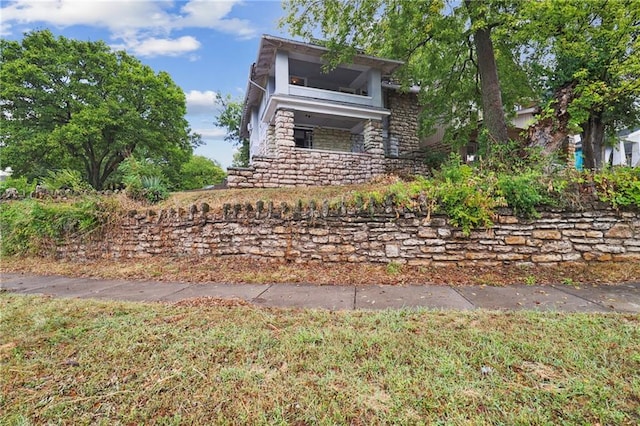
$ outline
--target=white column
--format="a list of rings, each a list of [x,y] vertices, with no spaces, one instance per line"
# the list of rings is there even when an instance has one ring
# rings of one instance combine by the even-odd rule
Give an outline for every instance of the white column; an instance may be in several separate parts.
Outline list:
[[[278,50],[276,54],[275,67],[275,94],[289,94],[289,73],[288,52],[284,51]]]
[[[381,74],[380,70],[375,69],[371,69],[368,76],[367,83],[367,87],[368,95],[372,97],[373,106],[379,107],[383,107],[382,98],[381,78]]]

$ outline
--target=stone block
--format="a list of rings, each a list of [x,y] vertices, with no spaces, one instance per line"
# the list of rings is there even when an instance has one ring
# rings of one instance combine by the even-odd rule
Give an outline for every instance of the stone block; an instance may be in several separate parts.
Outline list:
[[[421,227],[419,228],[418,229],[418,234],[417,232],[418,237],[423,238],[434,239],[438,237],[438,233],[433,228],[429,228]]]
[[[633,261],[635,262],[640,261],[640,252],[633,252],[635,253],[630,253],[614,254],[613,256],[613,260],[616,261],[622,261],[626,262],[629,261]]]
[[[497,255],[497,254],[493,253],[483,252],[469,252],[465,253],[465,258],[469,260],[485,260],[496,259]]]
[[[451,254],[445,255],[447,254],[437,254],[433,255],[433,260],[436,261],[447,261],[447,262],[464,260],[464,255],[460,254],[454,254],[456,255]]]
[[[531,258],[532,262],[537,263],[542,263],[557,262],[562,260],[562,256],[559,254],[547,254],[543,255],[532,255]]]
[[[570,229],[568,230],[563,230],[562,233],[563,236],[574,237],[585,237],[586,235],[586,231],[582,230]]]
[[[561,232],[556,230],[534,230],[532,233],[532,237],[537,239],[548,240],[559,240],[563,237],[562,236]]]
[[[595,244],[594,249],[603,253],[617,253],[615,254],[623,253],[626,251],[624,247],[619,245],[601,244]]]
[[[544,243],[540,248],[541,253],[567,253],[573,251],[573,247],[571,243],[567,241],[553,241],[555,242]]]
[[[400,256],[400,249],[398,245],[388,244],[386,245],[385,246],[385,255],[390,258],[395,258]]]
[[[525,255],[516,253],[500,253],[496,255],[496,259],[498,260],[505,261],[518,261],[523,260],[527,257]]]
[[[506,236],[504,240],[505,244],[510,245],[523,245],[526,243],[526,239],[522,236]]]
[[[610,238],[630,238],[634,235],[633,231],[629,225],[623,224],[617,224],[612,227],[605,233],[605,237]]]
[[[422,253],[432,254],[433,253],[442,253],[446,252],[446,248],[443,244],[438,246],[422,246],[420,249]]]
[[[519,219],[517,217],[513,216],[499,216],[497,222],[501,224],[514,224],[519,223]]]
[[[569,262],[573,262],[578,261],[582,259],[582,255],[579,253],[565,253],[567,254],[562,254],[562,260],[566,262],[569,261]]]
[[[406,239],[402,241],[402,244],[406,246],[412,246],[423,245],[424,243],[424,241],[416,239]]]
[[[325,228],[310,228],[308,232],[310,235],[319,236],[325,236],[329,234],[329,230]]]
[[[599,231],[587,231],[585,235],[586,238],[598,239],[603,238],[603,232]]]

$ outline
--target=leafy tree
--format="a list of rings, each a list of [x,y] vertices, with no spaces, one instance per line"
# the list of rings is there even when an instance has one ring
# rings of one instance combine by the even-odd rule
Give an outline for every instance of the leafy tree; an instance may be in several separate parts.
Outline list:
[[[222,182],[227,175],[217,162],[202,156],[193,155],[189,161],[183,164],[180,170],[181,180],[179,188],[183,190],[199,189],[209,185],[216,184]]]
[[[505,105],[514,105],[524,99],[530,99],[533,93],[526,75],[520,67],[510,39],[502,27],[510,24],[520,5],[519,1],[495,0],[452,2],[441,0],[410,1],[396,0],[329,0],[321,1],[289,0],[285,3],[286,17],[282,20],[292,34],[311,39],[319,31],[328,40],[326,44],[331,50],[328,59],[331,66],[348,61],[356,51],[355,46],[362,48],[368,53],[408,61],[398,75],[405,84],[418,83],[425,89],[421,93],[421,102],[429,107],[423,110],[423,131],[427,133],[442,123],[450,124],[446,138],[466,140],[471,130],[477,127],[479,115],[477,106],[481,105],[484,125],[493,141],[502,143],[508,140],[503,101]]]
[[[193,146],[199,142],[198,137],[192,134],[184,117],[186,113],[185,95],[165,71],[155,74],[152,69],[124,52],[112,52],[104,42],[88,42],[56,37],[48,30],[27,33],[20,42],[0,40],[1,59],[0,66],[0,103],[2,107],[0,136],[3,161],[13,167],[17,175],[32,177],[43,176],[47,170],[65,168],[79,170],[94,188],[101,190],[125,158],[133,154],[176,168],[190,156]]]
[[[215,102],[220,108],[220,113],[214,118],[214,125],[224,128],[227,130],[224,140],[233,144],[238,150],[234,155],[232,164],[236,167],[244,167],[248,166],[250,157],[249,152],[249,141],[241,136],[240,128],[243,108],[243,102],[237,99],[233,99],[230,95],[223,96],[217,92]]]
[[[601,168],[603,150],[608,138],[613,138],[618,129],[636,125],[640,120],[640,57],[638,53],[640,28],[640,3],[636,0],[617,0],[588,2],[575,0],[551,1],[525,2],[522,12],[521,22],[514,33],[528,45],[530,54],[527,58],[531,69],[537,69],[539,77],[552,97],[549,102],[548,113],[553,119],[548,119],[546,125],[556,133],[581,132],[585,168]]]

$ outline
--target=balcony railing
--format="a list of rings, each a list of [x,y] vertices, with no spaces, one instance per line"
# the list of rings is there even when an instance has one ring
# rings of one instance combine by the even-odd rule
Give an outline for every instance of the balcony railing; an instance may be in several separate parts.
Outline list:
[[[353,104],[374,107],[382,107],[382,105],[376,105],[373,98],[369,96],[347,93],[330,90],[299,86],[297,85],[289,85],[289,94],[292,95],[305,97]]]

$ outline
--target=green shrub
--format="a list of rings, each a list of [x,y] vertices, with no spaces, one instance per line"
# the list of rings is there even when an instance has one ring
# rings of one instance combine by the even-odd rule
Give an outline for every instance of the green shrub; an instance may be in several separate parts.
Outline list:
[[[87,200],[71,203],[27,199],[20,201],[0,204],[0,232],[2,236],[2,243],[0,251],[3,255],[44,254],[55,249],[55,244],[67,237],[87,234],[97,228],[106,221],[110,208],[93,200]]]
[[[151,203],[157,203],[164,200],[168,197],[169,193],[166,187],[159,176],[143,176],[141,179],[142,189],[142,193],[144,198]]]
[[[48,175],[42,179],[42,186],[50,191],[65,189],[69,189],[77,193],[93,190],[91,186],[88,182],[84,180],[80,172],[72,169],[62,169],[55,171],[49,171]]]
[[[540,173],[530,171],[520,174],[501,174],[498,178],[497,184],[499,192],[504,198],[508,206],[511,207],[515,215],[531,218],[540,217],[536,209],[545,199],[545,194],[546,190],[542,185],[542,177]]]
[[[452,156],[434,176],[438,205],[441,211],[449,216],[452,224],[462,228],[463,234],[469,235],[471,230],[480,227],[489,227],[493,225],[492,219],[495,214],[495,208],[506,205],[505,200],[496,192],[496,179],[494,174],[490,172],[480,174],[477,169],[465,164],[461,164],[459,157]]]
[[[34,181],[29,182],[26,177],[13,177],[11,176],[0,182],[0,195],[4,193],[8,188],[15,188],[19,194],[25,197],[27,196],[35,190],[36,182]]]
[[[131,156],[121,163],[119,170],[123,175],[123,181],[127,195],[131,198],[140,201],[147,201],[151,203],[156,203],[167,198],[169,194],[164,178],[158,166],[146,160],[138,160]]]
[[[601,201],[609,203],[615,208],[632,206],[633,207],[640,208],[640,168],[620,167],[608,168],[594,174],[593,178],[597,195]]]

